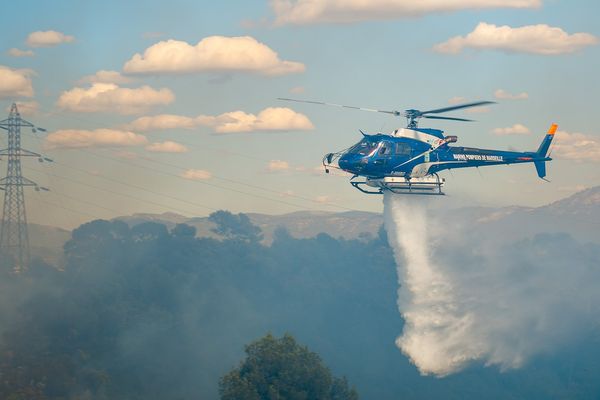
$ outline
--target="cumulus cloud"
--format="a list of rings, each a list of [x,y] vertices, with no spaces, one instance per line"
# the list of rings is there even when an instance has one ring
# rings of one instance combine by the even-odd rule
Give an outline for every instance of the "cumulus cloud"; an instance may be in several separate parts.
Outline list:
[[[288,108],[274,107],[263,109],[258,115],[246,113],[242,111],[237,111],[226,113],[212,119],[208,118],[206,122],[215,126],[215,131],[219,133],[254,132],[255,131],[279,131],[302,130],[310,130],[315,128],[307,117]]]
[[[199,126],[209,126],[219,133],[235,133],[261,131],[277,131],[310,130],[315,128],[307,116],[287,108],[266,108],[257,115],[240,111],[233,111],[214,116],[200,115],[196,117],[191,117],[168,114],[141,117],[128,124],[126,128],[138,131],[145,131],[175,129],[190,129]]]
[[[506,135],[526,135],[531,133],[529,129],[525,126],[519,123],[517,123],[510,127],[500,128],[495,128],[492,132],[494,133],[493,134],[501,136]]]
[[[146,150],[150,152],[169,153],[183,153],[188,152],[188,148],[185,146],[179,143],[171,141],[161,142],[153,143],[147,146],[146,145]]]
[[[536,8],[541,6],[542,0],[431,0],[427,1],[419,0],[347,0],[343,1],[335,0],[271,0],[271,8],[275,15],[275,25],[289,24],[302,25],[321,23],[351,23],[374,20],[384,20],[417,17],[433,13],[450,12],[468,9],[509,8]]]
[[[509,100],[521,100],[528,99],[528,93],[524,92],[522,92],[517,94],[513,94],[502,89],[499,89],[494,92],[494,96],[496,99]]]
[[[202,124],[198,118],[169,114],[159,114],[161,115],[150,116],[146,116],[138,118],[127,125],[127,128],[137,131],[171,130],[172,129],[190,129]]]
[[[194,46],[183,41],[173,40],[161,41],[147,48],[143,54],[136,53],[123,67],[124,72],[130,74],[179,74],[203,72],[247,72],[273,76],[304,72],[305,67],[302,63],[290,61],[281,60],[276,52],[264,44],[249,36],[239,37],[210,36],[203,39]]]
[[[209,171],[203,170],[193,169],[189,169],[185,171],[180,175],[180,176],[186,179],[193,180],[206,180],[211,179],[212,175]]]
[[[66,35],[63,33],[52,30],[46,31],[38,31],[30,33],[27,38],[26,42],[28,46],[33,47],[52,47],[64,43],[69,43],[75,40],[74,36]]]
[[[174,101],[175,97],[173,93],[168,89],[164,88],[157,90],[148,86],[144,86],[137,88],[122,88],[115,84],[103,83],[94,83],[88,88],[83,88],[77,87],[62,93],[58,100],[57,105],[66,110],[77,112],[112,112],[122,114],[136,114],[145,112],[156,106],[165,105],[169,104]]]
[[[586,162],[600,162],[600,136],[580,133],[571,133],[563,131],[558,131],[555,136],[552,152],[552,156],[558,158]]]
[[[131,78],[123,76],[120,72],[116,71],[106,70],[101,70],[92,75],[88,75],[79,80],[78,84],[108,83],[119,84],[124,84],[129,83],[133,80]]]
[[[23,50],[16,48],[12,48],[7,51],[7,54],[13,57],[33,57],[35,53],[31,50]]]
[[[117,147],[138,146],[147,144],[147,140],[145,136],[131,132],[112,129],[100,129],[92,130],[70,129],[60,130],[50,133],[46,138],[46,148],[52,149],[61,148],[67,148],[72,149],[94,147]]]
[[[287,161],[279,160],[272,160],[268,163],[267,170],[270,172],[279,172],[286,171],[290,169],[290,165]]]
[[[457,54],[467,47],[478,50],[497,50],[518,53],[528,53],[542,55],[557,55],[576,52],[587,46],[598,44],[598,38],[588,33],[578,33],[570,34],[557,27],[551,27],[544,24],[532,25],[515,28],[506,25],[502,26],[480,22],[473,31],[465,36],[456,36],[444,42],[434,46],[434,50],[440,53]]]
[[[34,93],[31,80],[32,71],[28,69],[13,69],[9,67],[0,65],[0,98],[28,97],[32,97]]]

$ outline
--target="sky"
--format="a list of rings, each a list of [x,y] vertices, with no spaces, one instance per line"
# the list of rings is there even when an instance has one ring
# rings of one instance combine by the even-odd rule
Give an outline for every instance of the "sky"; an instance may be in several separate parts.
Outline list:
[[[598,76],[600,28],[596,20],[600,7],[595,1],[523,0],[375,0],[368,2],[354,0],[169,1],[125,2],[97,1],[12,2],[4,7],[5,18],[0,29],[0,109],[7,115],[11,103],[17,102],[23,117],[48,132],[23,130],[23,147],[53,159],[55,163],[40,163],[33,159],[23,160],[24,175],[51,191],[26,192],[29,222],[72,228],[88,220],[137,213],[173,213],[201,217],[219,209],[277,214],[306,210],[342,211],[359,210],[382,212],[382,198],[361,194],[348,184],[348,175],[324,174],[319,165],[324,154],[348,147],[360,139],[359,128],[369,133],[390,132],[406,122],[388,115],[278,101],[279,96],[393,110],[437,108],[464,101],[491,100],[498,104],[451,114],[477,120],[469,123],[435,121],[419,126],[437,128],[459,137],[459,145],[497,149],[535,150],[552,122],[560,125],[548,170],[549,183],[539,180],[532,165],[490,167],[445,173],[448,203],[489,206],[540,206],[600,183],[600,138],[595,107],[600,87]]]

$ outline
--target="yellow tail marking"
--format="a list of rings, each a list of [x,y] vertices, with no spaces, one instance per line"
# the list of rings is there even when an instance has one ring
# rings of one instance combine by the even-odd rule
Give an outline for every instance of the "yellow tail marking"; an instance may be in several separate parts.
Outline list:
[[[558,126],[557,124],[553,123],[547,133],[550,135],[554,135],[556,133]]]

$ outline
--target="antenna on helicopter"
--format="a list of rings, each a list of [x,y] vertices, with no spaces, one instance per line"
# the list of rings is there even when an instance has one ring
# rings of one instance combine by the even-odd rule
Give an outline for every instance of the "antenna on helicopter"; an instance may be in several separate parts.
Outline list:
[[[354,109],[364,111],[384,113],[396,116],[401,116],[407,118],[407,128],[414,129],[418,127],[418,121],[420,118],[445,120],[469,122],[474,120],[462,118],[438,116],[428,114],[437,114],[465,108],[475,107],[496,103],[491,101],[481,101],[462,104],[441,108],[423,111],[413,109],[409,109],[402,111],[393,110],[393,111],[373,109],[339,104],[316,101],[302,100],[287,98],[278,98],[278,100],[297,102],[313,104],[333,106],[344,108]]]

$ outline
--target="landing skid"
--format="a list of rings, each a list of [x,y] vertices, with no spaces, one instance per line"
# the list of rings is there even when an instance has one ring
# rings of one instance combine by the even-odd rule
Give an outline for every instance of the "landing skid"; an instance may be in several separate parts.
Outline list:
[[[351,185],[360,191],[367,194],[382,194],[386,191],[396,194],[431,195],[445,195],[442,191],[442,187],[445,183],[445,179],[440,179],[436,173],[422,178],[413,178],[407,179],[403,177],[388,177],[376,179],[372,178],[367,178],[363,181],[350,181]],[[374,188],[374,190],[370,190],[367,188]]]

